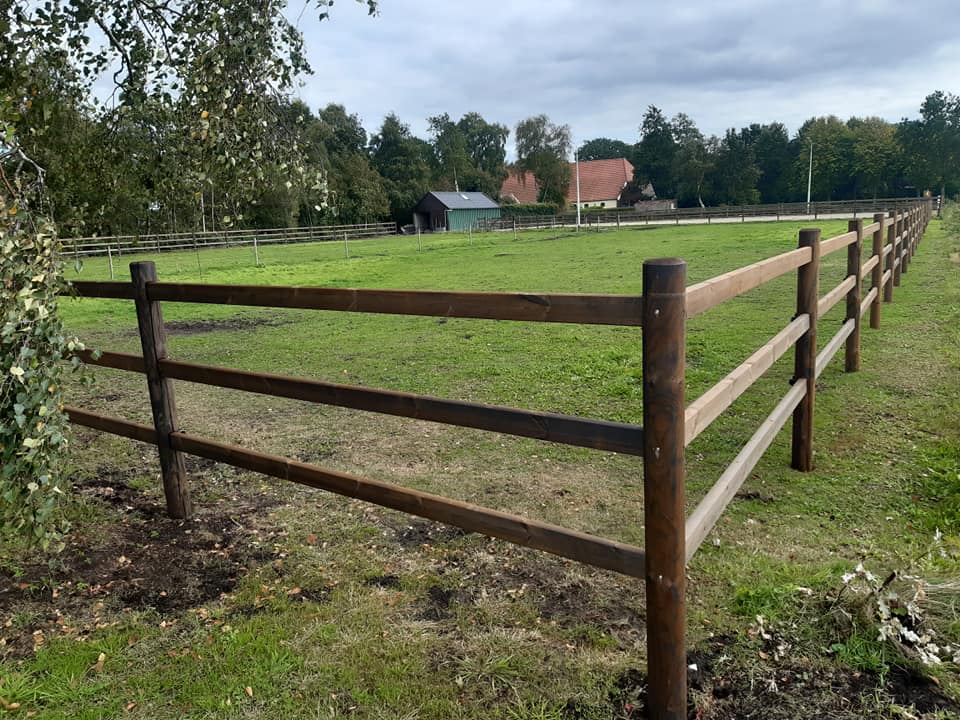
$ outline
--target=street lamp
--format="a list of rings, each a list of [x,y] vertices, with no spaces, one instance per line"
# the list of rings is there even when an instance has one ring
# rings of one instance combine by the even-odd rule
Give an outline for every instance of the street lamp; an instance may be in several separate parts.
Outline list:
[[[576,194],[577,216],[576,223],[577,231],[579,231],[581,223],[581,209],[580,186],[579,159],[579,150],[575,150],[576,181]]]

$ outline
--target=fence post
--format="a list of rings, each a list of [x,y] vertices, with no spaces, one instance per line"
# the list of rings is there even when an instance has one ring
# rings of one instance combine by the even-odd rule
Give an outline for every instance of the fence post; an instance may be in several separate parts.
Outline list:
[[[902,246],[902,251],[903,259],[901,263],[901,274],[907,274],[912,253],[911,251],[914,233],[914,209],[911,205],[906,214],[906,222],[905,237]]]
[[[893,267],[895,252],[895,236],[896,228],[895,211],[889,213],[890,224],[887,230],[887,245],[891,247],[891,252],[887,255],[887,259],[885,265],[885,270],[890,270],[890,278],[884,283],[883,292],[883,300],[888,303],[893,301]]]
[[[896,213],[893,257],[894,257],[893,285],[898,288],[901,283],[901,275],[903,263],[902,255],[902,251],[904,244],[904,237],[906,224],[905,219],[905,214],[902,210]]]
[[[108,245],[107,249],[109,265],[110,277],[111,281],[115,279],[114,266],[113,260],[112,253],[110,246]]]
[[[862,297],[862,284],[861,275],[863,232],[863,219],[855,219],[848,222],[848,231],[855,231],[857,235],[856,242],[848,245],[847,266],[847,275],[855,277],[855,286],[848,293],[846,299],[846,314],[845,321],[854,320],[854,330],[846,341],[845,352],[845,372],[854,372],[860,370],[860,348],[861,320],[860,305]]]
[[[685,488],[684,429],[685,395],[685,303],[686,263],[678,258],[645,261],[643,265],[642,368],[643,376],[644,476],[644,508],[646,563],[648,696],[648,717],[664,720],[686,719],[685,586]]]
[[[155,263],[150,261],[131,263],[130,268],[134,291],[134,297],[148,387],[156,435],[168,515],[177,519],[189,518],[192,513],[192,506],[183,455],[171,447],[169,435],[177,429],[176,412],[172,382],[162,377],[158,363],[167,356],[166,337],[160,303],[149,299],[147,290],[148,284],[157,280]]]
[[[873,214],[873,219],[879,226],[872,236],[872,256],[876,256],[878,260],[871,273],[871,290],[876,289],[877,293],[871,305],[870,314],[870,328],[875,329],[880,329],[881,311],[881,304],[883,264],[882,259],[884,228],[885,215],[881,212]]]
[[[799,232],[799,247],[810,247],[812,260],[798,269],[797,296],[797,316],[804,314],[809,315],[809,330],[798,339],[795,348],[795,369],[793,381],[806,383],[806,394],[793,413],[792,456],[791,467],[804,473],[813,470],[813,429],[816,370],[818,308],[819,290],[820,229],[804,229]]]

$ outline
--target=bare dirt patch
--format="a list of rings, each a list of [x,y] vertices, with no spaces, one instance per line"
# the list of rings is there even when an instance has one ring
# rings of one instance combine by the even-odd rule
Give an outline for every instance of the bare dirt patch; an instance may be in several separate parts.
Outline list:
[[[272,554],[261,546],[257,519],[277,503],[272,497],[247,492],[239,502],[198,503],[196,516],[187,522],[167,519],[161,499],[131,486],[124,475],[107,473],[78,483],[75,491],[87,500],[107,506],[105,517],[72,533],[64,550],[49,562],[9,563],[0,569],[0,657],[23,657],[52,635],[82,636],[100,627],[117,612],[151,611],[168,618],[213,600],[232,590],[247,571],[272,559]]]
[[[285,321],[278,318],[229,318],[215,320],[209,319],[185,321],[170,321],[164,323],[166,330],[173,335],[187,336],[226,330],[230,331],[247,330],[266,327],[276,327],[286,324],[290,321]]]
[[[691,693],[689,716],[698,720],[769,719],[834,718],[842,720],[870,717],[901,717],[928,718],[939,712],[958,713],[960,709],[932,680],[911,670],[894,666],[884,678],[877,674],[817,664],[803,656],[776,659],[772,646],[762,662],[746,667],[731,646],[736,642],[731,636],[717,636],[688,654],[688,682]]]

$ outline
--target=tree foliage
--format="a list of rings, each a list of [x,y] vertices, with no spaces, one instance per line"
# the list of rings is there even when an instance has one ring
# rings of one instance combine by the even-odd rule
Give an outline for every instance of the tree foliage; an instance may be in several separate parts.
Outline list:
[[[650,105],[645,113],[640,129],[640,140],[635,149],[635,176],[638,181],[652,183],[659,197],[674,197],[676,193],[674,182],[674,157],[677,149],[673,129],[661,110],[654,105]]]
[[[581,145],[576,154],[581,161],[586,161],[623,158],[629,159],[633,157],[633,148],[628,143],[610,138],[601,137],[587,141]]]
[[[420,198],[430,190],[432,149],[428,143],[412,134],[408,125],[402,123],[394,113],[385,118],[380,130],[371,140],[371,157],[373,165],[382,177],[390,209],[390,215],[396,222],[405,223],[410,222],[412,209]]]
[[[283,0],[262,0],[256,3],[225,3],[220,0],[127,0],[47,0],[0,5],[0,279],[3,283],[0,340],[0,456],[0,531],[18,531],[46,546],[57,541],[60,524],[55,510],[62,495],[66,423],[59,394],[62,363],[79,345],[65,337],[57,311],[58,298],[66,289],[60,266],[57,220],[61,217],[79,227],[107,211],[115,196],[139,201],[122,183],[141,166],[151,165],[152,178],[141,178],[140,186],[155,191],[149,209],[168,194],[202,201],[214,178],[219,185],[225,225],[242,199],[256,196],[256,188],[324,187],[324,177],[302,162],[302,122],[290,122],[288,94],[297,75],[309,71],[298,30],[283,17]],[[67,179],[84,172],[113,180],[99,191],[110,193],[100,205],[70,190]],[[116,90],[107,103],[97,103],[90,88],[106,75]],[[56,144],[102,150],[103,154],[58,156]],[[317,0],[318,12],[325,17],[330,0]]]
[[[938,188],[941,195],[945,195],[948,188],[956,189],[960,184],[960,97],[939,90],[927,96],[921,106],[919,120],[906,120],[901,123],[898,134],[906,150],[906,164],[910,178],[917,185]]]
[[[529,171],[536,179],[538,191],[537,201],[563,206],[566,202],[566,196],[570,180],[568,157],[571,146],[571,138],[569,125],[554,125],[544,113],[521,121],[515,129],[515,136],[517,159],[516,168],[521,177]]]

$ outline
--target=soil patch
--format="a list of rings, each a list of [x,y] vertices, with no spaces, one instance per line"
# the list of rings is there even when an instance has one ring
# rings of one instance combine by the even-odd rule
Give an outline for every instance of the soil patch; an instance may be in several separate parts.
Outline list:
[[[464,529],[413,517],[403,524],[386,521],[393,531],[396,542],[403,548],[412,548],[445,543],[472,534]]]
[[[168,334],[175,336],[188,336],[221,331],[238,331],[269,327],[277,327],[293,322],[293,320],[277,317],[254,318],[236,317],[235,318],[213,319],[203,319],[184,321],[165,321],[164,326]],[[138,330],[134,327],[126,330],[123,335],[138,337]]]
[[[960,707],[945,695],[937,685],[928,678],[898,667],[893,667],[884,680],[875,673],[814,664],[803,656],[788,655],[777,660],[773,653],[761,653],[764,660],[748,668],[731,657],[738,653],[731,652],[732,637],[716,637],[688,654],[688,679],[691,701],[688,716],[699,720],[770,719],[834,718],[843,720],[877,716],[892,705],[910,709],[910,717],[926,718],[939,711],[960,712]]]
[[[30,653],[47,637],[58,634],[82,636],[102,625],[101,616],[116,610],[154,611],[162,616],[174,616],[229,593],[247,571],[272,559],[272,553],[261,546],[257,519],[277,501],[263,494],[198,504],[194,519],[183,521],[167,519],[161,500],[131,486],[121,474],[106,474],[78,482],[75,490],[84,498],[101,502],[117,512],[72,532],[63,551],[48,563],[38,561],[0,568],[0,651],[0,657],[20,657]]]
[[[260,319],[246,318],[229,318],[227,319],[212,320],[172,321],[164,323],[166,330],[173,335],[187,336],[225,330],[231,331],[252,329],[263,327],[278,327],[289,322],[274,318],[264,318]]]

